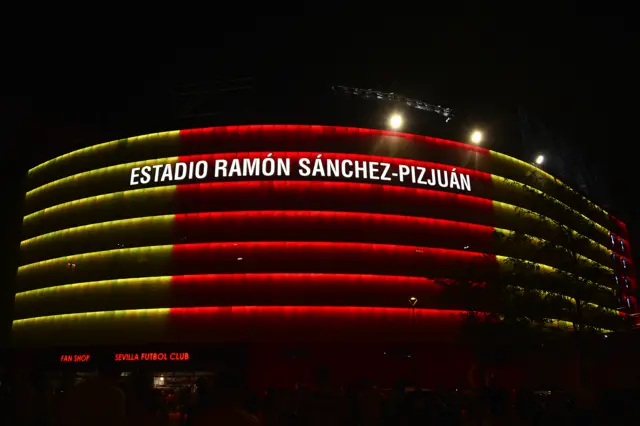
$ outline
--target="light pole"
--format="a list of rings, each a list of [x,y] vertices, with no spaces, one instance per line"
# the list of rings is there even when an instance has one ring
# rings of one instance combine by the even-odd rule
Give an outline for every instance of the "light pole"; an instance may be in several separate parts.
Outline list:
[[[410,305],[412,309],[412,325],[415,329],[415,307],[418,301],[419,300],[415,297],[410,297],[409,300]]]
[[[419,300],[413,296],[408,299],[412,312],[412,346],[413,346],[412,350],[413,354],[410,354],[412,361],[412,370],[414,385],[417,389],[418,384],[416,357],[415,355],[417,343],[416,341],[415,318],[415,307]]]

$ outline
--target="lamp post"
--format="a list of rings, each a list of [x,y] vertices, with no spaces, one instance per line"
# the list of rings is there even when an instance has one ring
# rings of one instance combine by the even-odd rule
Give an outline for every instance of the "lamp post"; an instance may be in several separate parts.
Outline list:
[[[412,325],[415,329],[415,307],[418,301],[419,300],[415,297],[411,297],[410,296],[409,301],[412,311]]]
[[[417,388],[418,383],[417,376],[417,367],[415,354],[417,343],[416,344],[415,315],[415,307],[419,300],[413,296],[408,299],[412,313],[412,333],[411,331],[412,337],[412,350],[413,354],[409,354],[412,359],[412,373],[414,382],[414,386]]]

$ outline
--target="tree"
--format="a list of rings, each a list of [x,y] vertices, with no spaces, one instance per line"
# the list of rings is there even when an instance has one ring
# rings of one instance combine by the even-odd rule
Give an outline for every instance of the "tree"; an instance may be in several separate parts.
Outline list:
[[[584,255],[588,254],[601,262],[608,254],[603,247],[582,233],[577,232],[574,228],[593,234],[600,232],[584,216],[577,213],[568,206],[538,190],[521,183],[509,181],[518,190],[527,193],[528,198],[546,206],[551,212],[553,217],[548,217],[521,207],[516,207],[516,216],[529,218],[533,216],[536,220],[528,220],[530,234],[547,238],[537,238],[530,235],[514,233],[504,236],[504,244],[516,244],[526,251],[526,246],[535,248],[532,259],[556,268],[550,273],[552,280],[547,280],[563,295],[571,298],[573,302],[570,310],[561,312],[572,321],[576,339],[580,382],[586,375],[585,366],[584,334],[600,331],[604,328],[611,330],[625,329],[627,325],[624,316],[609,306],[616,306],[617,296],[617,289],[613,287],[612,276],[614,271]],[[523,244],[518,239],[530,239],[530,244]]]
[[[444,288],[441,294],[443,304],[464,310],[463,318],[459,336],[459,343],[473,354],[476,368],[481,377],[486,377],[486,373],[499,365],[511,362],[539,346],[553,332],[547,326],[553,319],[551,306],[568,303],[565,299],[551,293],[540,292],[534,288],[531,275],[524,272],[536,269],[533,263],[509,258],[510,268],[501,268],[496,264],[494,255],[486,254],[475,262],[457,265],[452,276],[446,279],[435,280]]]

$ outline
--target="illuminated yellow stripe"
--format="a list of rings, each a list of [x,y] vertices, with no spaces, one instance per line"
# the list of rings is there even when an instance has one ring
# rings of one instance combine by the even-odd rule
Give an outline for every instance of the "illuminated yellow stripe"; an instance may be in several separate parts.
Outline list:
[[[75,227],[65,229],[48,233],[22,241],[21,248],[27,248],[35,244],[53,240],[57,238],[63,238],[79,234],[95,231],[101,229],[103,230],[119,228],[127,228],[133,226],[141,226],[153,224],[160,224],[163,226],[172,225],[175,215],[165,215],[133,218],[103,222]]]
[[[171,308],[157,308],[153,309],[122,310],[112,311],[104,311],[66,314],[45,316],[14,320],[12,326],[14,330],[18,328],[34,325],[61,322],[59,321],[75,322],[79,320],[96,319],[102,320],[107,319],[112,319],[147,318],[151,317],[162,318],[168,318]],[[549,324],[545,326],[561,328],[566,330],[573,329],[573,323],[568,321],[555,319]],[[590,327],[602,333],[609,333],[614,331],[595,327]]]
[[[542,176],[551,181],[556,183],[566,190],[578,196],[593,208],[605,215],[609,216],[609,213],[579,193],[571,187],[562,182],[547,172],[531,164],[516,158],[494,151],[489,151],[491,155],[506,161],[514,163]]]
[[[560,297],[566,300],[575,305],[577,303],[575,298],[570,296],[558,293],[550,292],[545,290],[535,289],[528,289],[533,292],[534,292],[543,296],[549,296]],[[593,303],[589,302],[582,302],[588,304],[588,305],[606,312],[610,314],[614,314],[617,316],[623,315],[620,311]],[[526,290],[522,287],[514,286],[510,286],[520,291]]]
[[[17,302],[20,299],[29,299],[39,297],[43,297],[51,294],[60,293],[64,293],[70,291],[78,291],[90,288],[101,287],[113,287],[134,285],[135,286],[158,285],[166,285],[171,284],[172,276],[157,276],[153,277],[149,277],[133,278],[106,280],[69,284],[62,285],[27,291],[17,293],[15,297]]]
[[[172,138],[179,142],[180,130],[176,131],[170,131],[143,135],[102,143],[70,152],[47,161],[36,166],[29,170],[28,174],[31,175],[47,167],[55,165],[56,163],[71,159],[72,158],[87,154],[99,154],[103,151],[120,143],[142,143],[146,142],[151,143],[160,138]]]
[[[534,212],[525,208],[497,201],[493,201],[493,205],[511,211],[516,215],[520,214],[530,219],[539,221],[550,227],[556,226],[556,223],[551,219],[539,213]],[[607,257],[611,255],[611,250],[602,244],[571,229],[575,238],[588,240],[594,249],[601,251]],[[493,212],[496,212],[495,207]],[[520,212],[517,211],[519,208]]]
[[[115,287],[132,286],[143,287],[147,286],[154,287],[165,287],[171,284],[172,276],[157,276],[149,277],[120,279],[96,281],[62,285],[21,292],[16,294],[16,303],[27,303],[36,299],[56,294],[69,293],[73,293],[77,291],[82,291],[86,289],[102,287],[110,287],[110,290]],[[529,289],[532,291],[543,296],[559,296],[575,305],[576,299],[567,295],[536,289]],[[585,302],[589,305],[596,308],[611,314],[620,315],[622,313],[614,309],[598,305],[590,302]],[[520,291],[526,290],[521,287],[513,286]]]
[[[517,181],[499,176],[495,175],[491,175],[492,180],[501,182],[507,185],[517,185],[521,190],[530,191],[537,194],[567,210],[580,217],[595,228],[595,229],[604,234],[605,237],[608,237],[608,229],[599,223],[559,200],[544,192],[538,189]]]
[[[575,324],[572,322],[564,320],[559,320],[555,319],[547,326],[559,328],[567,331],[574,330]],[[614,330],[607,329],[599,327],[595,327],[590,325],[586,326],[600,333],[614,333]]]
[[[565,331],[572,331],[574,328],[574,323],[570,321],[555,319],[551,319],[551,322],[545,324],[544,326],[550,328],[557,328],[561,329]]]
[[[88,253],[76,255],[72,255],[45,260],[24,265],[18,268],[18,275],[29,271],[33,269],[37,269],[57,264],[76,263],[83,261],[90,261],[97,258],[101,258],[116,255],[121,255],[144,252],[170,254],[173,245],[158,245],[156,246],[152,246],[129,248],[109,250]]]
[[[538,267],[540,272],[551,274],[555,273],[563,275],[568,275],[567,272],[557,268],[542,264],[522,259],[518,259],[510,257],[500,255],[496,255],[496,260],[500,267],[507,271],[508,271],[514,266],[508,262],[515,260],[534,267]],[[612,293],[616,293],[613,288],[585,279],[584,282],[588,285],[592,285]]]
[[[516,234],[522,237],[528,239],[532,243],[538,246],[543,246],[547,244],[553,244],[548,241],[528,234],[520,233],[516,233],[515,231],[496,227],[493,229],[498,233],[503,235],[508,238]],[[605,272],[613,274],[614,270],[613,269],[581,254],[576,254],[577,259],[581,261],[604,270]],[[553,245],[559,249],[564,249],[559,245],[555,244]],[[598,245],[598,243],[592,240],[590,240],[594,245]]]
[[[103,311],[52,315],[28,318],[16,320],[13,321],[13,328],[34,324],[55,322],[60,321],[74,321],[88,319],[117,318],[144,317],[158,317],[167,316],[170,312],[171,308],[155,308],[151,309],[141,309],[125,310]]]
[[[136,167],[151,166],[159,164],[172,164],[177,162],[179,157],[169,157],[165,158],[155,159],[128,163],[105,167],[85,172],[79,173],[74,175],[59,179],[36,188],[26,193],[26,199],[27,199],[52,188],[59,187],[72,182],[75,183],[108,173],[126,171]]]
[[[89,204],[107,202],[119,198],[131,198],[140,197],[148,195],[165,195],[172,194],[176,191],[177,185],[162,186],[123,191],[112,193],[88,197],[55,205],[27,215],[23,219],[23,226],[28,226],[30,222],[46,215],[69,210],[81,206],[85,206]]]

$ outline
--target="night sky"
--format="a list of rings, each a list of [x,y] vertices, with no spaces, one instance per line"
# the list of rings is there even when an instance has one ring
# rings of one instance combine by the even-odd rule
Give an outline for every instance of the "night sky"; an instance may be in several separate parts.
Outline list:
[[[596,170],[607,182],[613,206],[610,210],[629,223],[636,244],[640,217],[635,180],[636,102],[638,94],[635,38],[622,18],[565,18],[514,25],[502,31],[503,22],[482,18],[452,19],[446,26],[437,19],[414,21],[398,18],[397,23],[365,19],[324,21],[290,18],[257,18],[252,31],[241,33],[216,29],[210,34],[211,48],[170,48],[148,44],[144,48],[118,44],[103,48],[10,49],[4,56],[14,67],[8,70],[1,107],[4,127],[2,167],[4,282],[10,282],[15,272],[20,220],[19,203],[23,189],[22,177],[28,168],[64,152],[112,139],[166,130],[210,125],[281,122],[385,127],[387,114],[396,106],[337,97],[328,90],[332,84],[379,89],[453,108],[459,117],[444,127],[441,118],[425,112],[406,110],[407,130],[435,136],[464,138],[470,128],[479,127],[487,131],[488,147],[530,160],[536,152],[522,144],[519,112],[545,127],[556,144],[564,144],[585,156],[588,170]]]

